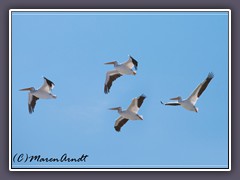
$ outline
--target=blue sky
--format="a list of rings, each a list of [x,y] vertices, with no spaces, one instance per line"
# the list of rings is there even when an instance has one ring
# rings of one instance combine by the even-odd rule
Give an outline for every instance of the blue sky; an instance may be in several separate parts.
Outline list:
[[[18,154],[39,155],[43,157],[60,157],[66,152],[70,158],[76,158],[84,154],[89,155],[86,162],[74,163],[46,163],[28,162],[13,163],[13,167],[20,168],[39,167],[43,168],[54,167],[74,168],[113,167],[198,168],[226,168],[228,163],[228,12],[58,12],[13,12],[12,17],[12,155]],[[167,101],[171,98],[179,95],[185,98],[206,78],[209,72],[213,72],[215,76],[196,104],[199,109],[198,113],[191,112],[179,107],[169,107],[161,105],[160,101]],[[106,72],[114,68],[103,63],[115,60],[122,62],[128,60],[128,55],[133,56],[139,63],[137,76],[124,76],[114,81],[109,94],[104,94],[104,84]],[[119,116],[117,112],[108,110],[108,108],[120,106],[127,108],[133,98],[142,94],[147,96],[139,112],[144,117],[144,121],[129,121],[118,134],[114,129],[114,123]],[[34,114],[28,114],[27,102],[28,98],[26,92],[19,91],[19,89],[33,86],[38,89],[43,83],[43,75],[55,83],[53,94],[58,95],[56,100],[38,100]]]

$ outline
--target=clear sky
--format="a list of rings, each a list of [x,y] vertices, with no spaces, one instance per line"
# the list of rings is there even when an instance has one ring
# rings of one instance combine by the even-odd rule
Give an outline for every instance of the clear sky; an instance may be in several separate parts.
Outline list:
[[[83,168],[143,167],[168,168],[226,168],[228,163],[228,12],[89,12],[13,12],[12,17],[12,155],[18,154],[40,155],[44,158],[59,157],[66,153],[71,158],[77,158],[87,154],[86,162],[71,163],[63,162],[59,163],[39,162],[14,162],[12,167],[19,168],[46,167]],[[105,62],[114,61],[123,62],[128,59],[128,55],[134,57],[139,63],[137,76],[123,76],[114,81],[109,94],[104,94],[104,84],[106,72],[113,69],[113,65],[104,65]],[[188,111],[180,107],[163,106],[160,101],[168,102],[171,97],[181,96],[186,99],[191,93],[207,76],[209,72],[213,72],[215,76],[196,104],[199,109],[198,113]],[[111,111],[107,108],[120,106],[126,109],[133,98],[143,94],[147,96],[138,113],[144,117],[144,121],[129,121],[118,133],[114,129],[114,124],[119,115],[116,111]],[[19,89],[33,86],[38,89],[43,83],[43,75],[55,83],[53,94],[57,95],[57,99],[38,101],[33,114],[28,114],[28,97],[27,92],[18,91]]]

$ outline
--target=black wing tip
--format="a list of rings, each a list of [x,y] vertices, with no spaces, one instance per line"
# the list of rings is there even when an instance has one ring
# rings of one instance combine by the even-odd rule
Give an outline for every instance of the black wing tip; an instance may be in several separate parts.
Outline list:
[[[111,89],[106,86],[108,85],[104,85],[104,93],[107,94],[108,94],[110,90]]]
[[[139,97],[142,98],[144,99],[148,97],[147,96],[143,94]]]
[[[43,77],[44,79],[48,81],[50,80],[44,76]]]
[[[29,114],[32,114],[34,111],[33,106],[32,108],[30,104],[28,110],[29,108]]]
[[[114,126],[115,130],[118,132],[120,132],[120,129],[122,129],[116,126]]]
[[[28,104],[29,113],[31,113],[29,114],[33,113],[36,105],[36,102],[39,98],[33,95],[32,97],[32,101],[31,104]]]
[[[206,77],[210,79],[214,78],[214,73],[213,72],[209,72],[208,77]]]
[[[55,87],[55,84],[50,80],[44,76],[43,77],[51,87],[51,85],[52,83]]]
[[[161,104],[165,105],[165,104],[162,100],[161,102],[160,100]]]
[[[142,95],[137,98],[137,106],[140,108],[142,105],[146,97],[143,93]]]
[[[130,55],[129,56],[131,59],[133,63],[136,70],[137,70],[138,65],[138,61],[135,59]]]

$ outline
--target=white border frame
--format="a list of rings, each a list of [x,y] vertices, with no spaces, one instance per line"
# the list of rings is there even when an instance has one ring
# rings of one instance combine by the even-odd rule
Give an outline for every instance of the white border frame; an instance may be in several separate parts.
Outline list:
[[[10,9],[9,12],[9,171],[231,171],[231,10],[229,9]],[[21,11],[32,12],[30,11],[41,12],[47,11],[50,12],[78,12],[76,11],[83,12],[90,12],[88,11],[97,12],[142,12],[167,12],[171,11],[176,12],[185,12],[183,11],[189,12],[193,11],[202,12],[228,12],[228,43],[228,87],[228,124],[229,128],[228,133],[228,159],[229,165],[228,169],[212,169],[208,168],[200,169],[185,169],[173,168],[169,169],[161,168],[156,169],[146,168],[145,169],[141,168],[137,169],[138,168],[129,168],[125,169],[117,168],[112,169],[88,168],[76,169],[66,168],[68,169],[60,168],[38,168],[40,169],[34,168],[35,169],[21,168],[17,169],[12,167],[12,152],[11,154],[12,146],[12,106],[12,55],[12,30],[12,12],[23,12]]]

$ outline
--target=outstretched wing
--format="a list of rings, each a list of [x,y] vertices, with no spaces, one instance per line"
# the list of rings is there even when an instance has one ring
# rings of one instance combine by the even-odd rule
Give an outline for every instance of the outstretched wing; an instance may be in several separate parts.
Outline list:
[[[194,106],[195,104],[196,103],[198,99],[205,90],[212,79],[213,79],[214,75],[213,73],[209,73],[206,79],[201,83],[197,86],[197,87],[188,98],[189,101],[193,103]]]
[[[137,113],[143,102],[146,97],[145,95],[142,95],[137,98],[134,98],[128,108],[128,110],[134,113]]]
[[[129,68],[132,69],[134,66],[135,70],[137,70],[138,64],[138,63],[133,57],[129,56],[128,62],[127,60],[125,63],[122,63]]]
[[[34,112],[34,107],[35,109],[36,102],[39,98],[35,96],[30,93],[29,93],[28,97],[29,95],[28,104],[29,113],[32,114],[30,113]]]
[[[108,71],[106,74],[106,78],[104,88],[104,92],[105,94],[109,93],[111,87],[113,82],[114,81],[121,76],[123,76],[116,70],[111,70],[113,71]]]
[[[44,91],[48,93],[50,93],[53,88],[54,88],[55,84],[51,81],[45,77],[43,77],[44,79],[44,84],[38,89]]]
[[[127,123],[128,119],[124,118],[121,116],[115,121],[115,123],[114,127],[116,131],[120,132],[121,129],[123,125]]]

